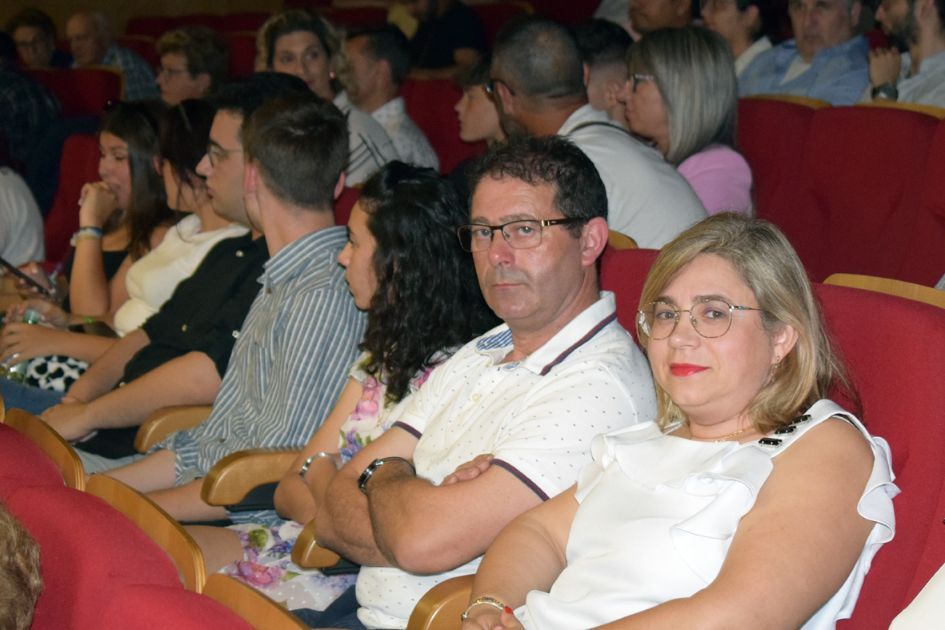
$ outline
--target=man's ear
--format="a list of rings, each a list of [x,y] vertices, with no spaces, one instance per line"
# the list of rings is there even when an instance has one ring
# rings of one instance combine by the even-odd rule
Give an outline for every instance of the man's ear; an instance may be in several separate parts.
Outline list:
[[[161,157],[156,155],[152,159],[152,165],[158,176],[163,176],[162,167],[163,165]]]
[[[335,185],[333,195],[333,197],[336,201],[340,197],[344,189],[346,181],[346,174],[342,171]]]
[[[589,66],[585,61],[582,65],[582,69],[583,75],[582,77],[583,85],[587,88],[589,82],[590,70]]]
[[[589,220],[583,227],[581,238],[581,261],[583,266],[593,266],[601,255],[608,242],[609,228],[606,220],[601,217],[596,217]]]
[[[243,190],[244,196],[254,196],[258,193],[260,177],[257,164],[251,160],[246,160],[244,165]]]
[[[610,78],[605,84],[604,95],[607,107],[614,107],[621,102],[620,98],[626,79]]]

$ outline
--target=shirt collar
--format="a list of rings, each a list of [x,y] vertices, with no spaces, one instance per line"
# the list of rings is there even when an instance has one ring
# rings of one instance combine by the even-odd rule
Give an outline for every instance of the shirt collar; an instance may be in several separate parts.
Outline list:
[[[544,376],[576,350],[581,347],[612,322],[616,320],[616,307],[613,293],[604,291],[600,293],[600,298],[571,321],[543,345],[519,363],[524,368],[540,376]],[[489,356],[497,363],[507,355],[512,346],[512,334],[507,325],[503,325],[493,333],[478,340],[475,349],[481,354]]]
[[[347,239],[345,227],[333,226],[309,233],[283,248],[265,263],[263,275],[258,281],[268,288],[284,284],[312,266],[317,265],[326,268],[330,265],[337,265],[336,256]]]

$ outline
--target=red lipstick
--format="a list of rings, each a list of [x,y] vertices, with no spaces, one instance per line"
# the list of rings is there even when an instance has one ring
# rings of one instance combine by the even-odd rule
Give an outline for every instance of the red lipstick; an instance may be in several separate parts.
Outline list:
[[[690,364],[674,363],[670,365],[670,370],[673,375],[683,377],[688,376],[707,370],[707,367]]]

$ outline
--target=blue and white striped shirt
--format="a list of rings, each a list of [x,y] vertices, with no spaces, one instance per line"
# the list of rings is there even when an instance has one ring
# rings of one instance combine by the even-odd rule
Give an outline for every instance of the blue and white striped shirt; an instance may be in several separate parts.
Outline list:
[[[346,241],[345,228],[332,227],[309,234],[284,248],[266,263],[260,282],[262,287],[251,307],[235,345],[231,360],[209,418],[193,429],[172,434],[160,446],[176,453],[176,479],[179,484],[204,476],[217,461],[230,453],[250,448],[301,448],[330,412],[348,376],[348,369],[358,354],[358,344],[363,333],[364,319],[349,294],[337,256]]]

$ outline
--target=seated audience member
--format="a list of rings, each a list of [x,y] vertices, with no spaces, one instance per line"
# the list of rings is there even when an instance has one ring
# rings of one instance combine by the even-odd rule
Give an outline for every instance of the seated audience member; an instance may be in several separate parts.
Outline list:
[[[88,321],[95,319],[110,321],[115,312],[128,298],[126,276],[129,268],[161,242],[178,215],[167,207],[163,183],[154,166],[159,155],[158,136],[159,105],[155,102],[119,102],[106,114],[99,128],[99,181],[83,186],[79,201],[79,228],[72,238],[73,251],[64,268],[69,278],[68,293],[62,307]],[[0,333],[0,354],[4,361],[14,362],[28,358],[35,358],[29,369],[36,375],[63,374],[63,381],[56,391],[46,392],[8,382],[0,382],[0,388],[10,406],[38,413],[59,400],[61,394],[87,366],[86,361],[97,358],[112,343],[107,339],[95,337],[84,338],[79,352],[72,346],[58,347],[47,344],[50,329],[14,322]],[[53,322],[64,323],[64,311],[51,304],[33,305]],[[43,283],[47,279],[38,265],[31,265],[29,271]],[[80,360],[72,359],[73,351]]]
[[[577,24],[572,30],[586,71],[586,91],[589,104],[596,109],[607,113],[611,123],[626,126],[624,107],[621,96],[627,78],[625,58],[633,40],[624,29],[611,22],[601,19],[596,19]]]
[[[705,217],[705,210],[686,182],[658,152],[635,139],[623,128],[609,123],[607,114],[596,110],[587,103],[580,53],[569,31],[558,23],[542,18],[527,18],[507,24],[498,34],[492,60],[492,74],[489,84],[505,132],[510,135],[523,134],[543,136],[556,134],[570,139],[589,157],[600,174],[607,192],[609,227],[632,237],[640,247],[659,248],[689,226]]]
[[[593,19],[603,19],[614,23],[620,26],[629,32],[631,31],[631,27],[629,19],[629,0],[601,0],[597,6],[593,14]]]
[[[857,102],[869,82],[868,71],[868,45],[864,37],[856,35],[861,9],[861,0],[789,0],[789,16],[795,37],[759,55],[739,77],[739,95],[744,96],[759,94],[790,94],[828,101],[834,105],[849,105]]]
[[[901,55],[896,48],[871,50],[869,70],[871,91],[870,95],[873,100],[887,100],[925,104],[945,107],[945,0],[884,0],[877,9],[876,19],[882,26],[885,33],[908,49],[908,53]]]
[[[205,152],[214,110],[206,101],[187,100],[163,113],[160,123],[160,159],[163,182],[168,204],[174,210],[188,214],[178,224],[168,230],[160,244],[129,266],[125,275],[125,299],[105,321],[121,337],[140,327],[170,298],[177,285],[194,272],[210,249],[223,239],[241,236],[248,231],[245,227],[228,221],[214,213],[204,180],[195,171]],[[56,354],[91,363],[114,343],[113,339],[65,330],[68,326],[84,323],[85,317],[70,315],[46,302],[31,300],[24,305],[42,313],[46,327],[12,323],[0,336],[0,360],[16,351],[19,360]],[[56,375],[46,361],[31,362],[26,375],[26,384],[63,392],[78,376]],[[20,320],[18,309],[12,321]]]
[[[337,259],[346,241],[346,228],[334,225],[333,200],[341,192],[348,137],[344,115],[331,103],[309,92],[280,97],[260,106],[244,125],[242,133],[245,159],[244,193],[249,224],[260,227],[271,255],[260,281],[262,287],[243,324],[209,418],[195,428],[170,435],[141,460],[107,473],[149,495],[171,515],[180,520],[216,520],[228,516],[224,508],[208,506],[199,496],[203,478],[215,463],[230,453],[251,448],[285,448],[302,446],[316,424],[326,418],[341,392],[363,330],[363,321],[348,291]],[[215,142],[219,126],[215,120],[212,135]]]
[[[407,0],[408,12],[420,23],[410,42],[411,58],[415,76],[423,78],[451,78],[476,62],[487,49],[485,32],[476,12],[460,0]]]
[[[13,40],[5,33],[0,30],[0,159],[11,159],[19,168],[26,162],[34,146],[48,125],[56,119],[59,113],[59,104],[47,89],[16,69],[16,55]]]
[[[680,28],[689,25],[692,21],[697,7],[693,4],[694,0],[629,0],[629,15],[632,29],[641,35],[661,28]]]
[[[112,67],[121,72],[124,78],[124,97],[129,100],[137,100],[157,98],[158,92],[153,72],[145,60],[131,50],[119,46],[114,43],[108,19],[102,11],[83,11],[71,15],[66,24],[66,34],[74,60],[73,67],[83,67],[99,65]]]
[[[406,162],[435,169],[439,168],[438,157],[424,134],[406,112],[404,100],[398,94],[410,68],[410,59],[407,39],[400,30],[392,25],[371,30],[359,31],[348,37],[345,48],[349,62],[351,89],[349,95],[356,106],[371,115],[382,125],[392,141],[401,159]]]
[[[352,366],[346,384],[331,413],[319,427],[276,489],[275,502],[280,515],[291,520],[285,522],[271,512],[231,515],[244,523],[229,529],[197,527],[189,530],[202,542],[210,535],[219,541],[213,548],[227,546],[226,556],[207,555],[210,570],[227,561],[224,572],[255,586],[277,601],[286,601],[289,608],[321,609],[354,582],[350,577],[327,578],[317,571],[305,571],[292,564],[289,555],[302,525],[313,518],[337,469],[389,428],[388,413],[423,385],[433,369],[465,343],[498,323],[481,296],[471,260],[458,241],[453,227],[468,220],[467,209],[447,183],[431,171],[395,162],[386,166],[367,182],[349,220],[349,241],[339,258],[356,305],[368,312],[368,323],[361,345],[361,354]],[[263,549],[254,544],[262,537],[267,540]]]
[[[463,95],[454,107],[459,121],[461,140],[471,143],[485,141],[490,147],[507,139],[500,123],[496,105],[486,88],[489,81],[491,58],[487,55],[460,76],[459,81],[463,91]]]
[[[179,284],[170,298],[153,317],[109,348],[69,390],[62,404],[47,411],[43,418],[67,439],[75,440],[97,430],[94,436],[77,445],[88,472],[116,466],[115,460],[140,458],[133,445],[137,427],[151,412],[168,405],[211,404],[216,396],[236,338],[259,289],[263,265],[268,258],[267,243],[255,228],[248,235],[223,240],[210,250],[192,276]],[[198,166],[197,173],[205,177],[214,211],[225,219],[249,226],[243,192],[243,146],[241,136],[242,121],[263,103],[282,94],[307,93],[304,83],[293,77],[268,72],[222,88],[213,101],[217,109],[206,154]]]
[[[852,613],[862,581],[878,548],[893,537],[895,488],[886,441],[870,435],[859,420],[825,397],[830,384],[843,380],[840,359],[832,352],[804,269],[785,237],[771,224],[730,214],[708,218],[665,247],[652,268],[642,293],[637,329],[657,383],[659,409],[655,420],[595,438],[592,459],[569,490],[520,518],[502,532],[488,550],[476,576],[463,628],[588,628],[620,620],[619,627],[831,628]]]
[[[396,149],[381,124],[364,111],[352,105],[337,76],[335,68],[336,59],[343,54],[342,41],[333,26],[321,16],[304,10],[295,9],[274,15],[260,29],[257,36],[257,70],[270,70],[300,77],[316,95],[334,103],[347,118],[349,137],[349,151],[344,183],[349,186],[359,185],[384,164],[398,157]]]
[[[39,209],[27,185],[19,175],[6,165],[0,165],[0,257],[13,264],[19,266],[32,261],[44,261],[44,245],[43,222]]]
[[[31,69],[43,69],[66,68],[71,67],[72,61],[71,55],[56,48],[57,34],[55,23],[47,14],[36,8],[28,7],[16,14],[7,22],[6,32],[13,37],[23,67]]]
[[[226,80],[228,69],[228,50],[226,42],[217,32],[203,26],[186,26],[179,29],[165,32],[157,42],[156,49],[160,62],[156,81],[160,89],[161,98],[167,105],[175,105],[186,99],[197,99],[205,97]]]
[[[691,26],[679,29],[664,29],[646,34],[634,45],[627,57],[629,79],[625,93],[626,115],[631,131],[652,142],[689,183],[709,214],[732,211],[750,215],[752,211],[751,191],[752,175],[748,162],[733,148],[736,125],[737,103],[737,86],[730,50],[720,35],[699,27]]]
[[[330,482],[315,519],[319,542],[362,565],[357,582],[358,617],[337,624],[341,627],[403,628],[417,600],[438,581],[474,570],[481,554],[501,528],[515,516],[566,489],[589,458],[589,442],[598,432],[629,426],[654,414],[653,390],[643,357],[617,321],[613,294],[598,291],[597,260],[607,242],[606,193],[592,162],[568,140],[553,137],[516,139],[489,152],[473,171],[470,223],[457,229],[464,248],[470,250],[485,300],[505,324],[468,343],[432,373],[424,386],[390,414],[391,429],[363,448]],[[489,469],[474,479],[457,482],[454,470],[473,459],[472,468],[491,462]],[[312,626],[332,625],[337,609],[327,615],[305,616]],[[470,465],[458,472],[465,478]]]
[[[774,6],[769,0],[701,0],[701,13],[705,27],[720,34],[728,44],[735,59],[735,68],[736,76],[740,76],[747,67],[759,54],[768,50],[773,46],[767,35],[772,29],[775,17],[772,13]]]
[[[24,527],[10,513],[3,504],[0,504],[0,627],[13,630],[24,630],[30,628],[36,603],[43,587],[40,563],[40,548]]]

